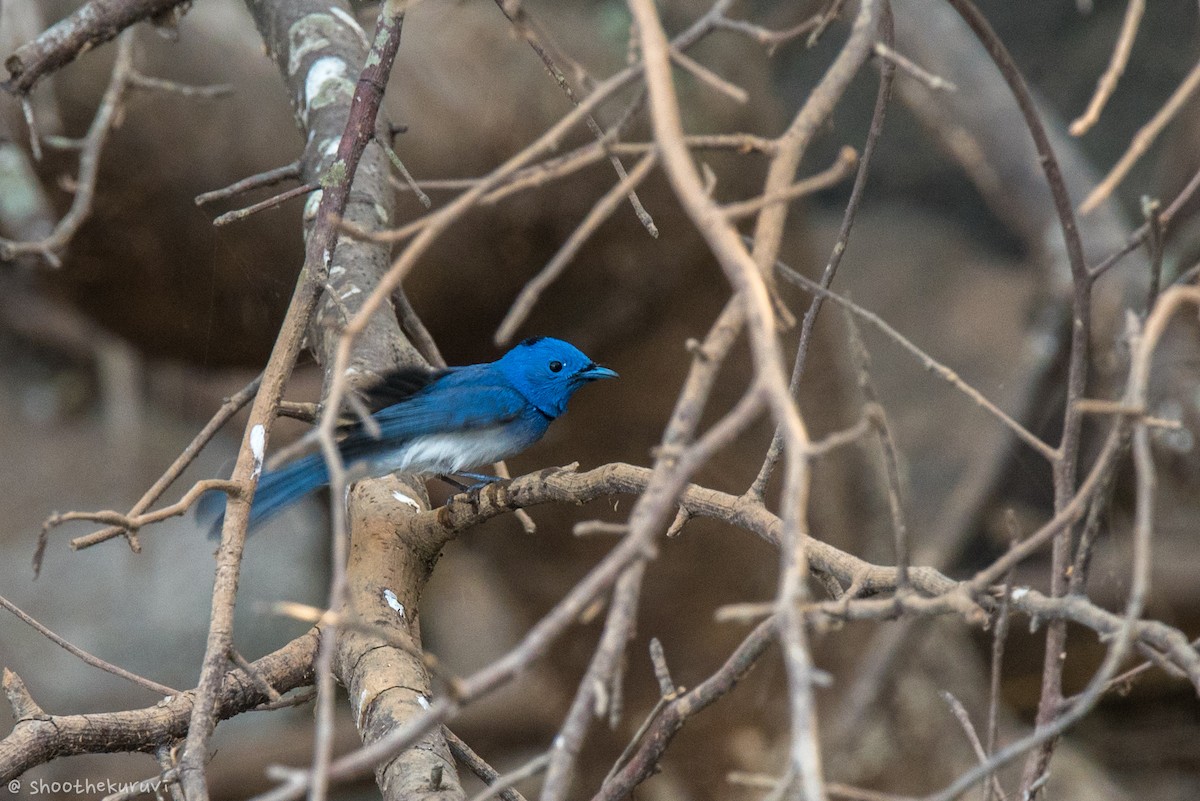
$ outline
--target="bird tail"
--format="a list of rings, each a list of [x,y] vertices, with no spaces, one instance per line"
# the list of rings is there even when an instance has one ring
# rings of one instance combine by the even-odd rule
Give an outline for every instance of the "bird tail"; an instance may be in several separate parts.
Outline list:
[[[329,482],[328,473],[322,454],[311,454],[288,464],[277,470],[262,473],[251,507],[248,529],[252,531],[254,527],[296,501]],[[213,491],[203,495],[197,506],[197,517],[202,526],[208,526],[210,539],[219,539],[225,514],[227,496],[223,493]]]

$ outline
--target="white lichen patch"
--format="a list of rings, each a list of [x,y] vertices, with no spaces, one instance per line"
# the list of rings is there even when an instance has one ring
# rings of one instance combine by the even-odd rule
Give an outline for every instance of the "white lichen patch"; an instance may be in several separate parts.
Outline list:
[[[305,57],[313,52],[330,47],[329,30],[326,29],[338,25],[337,21],[323,13],[313,13],[304,16],[290,26],[288,32],[289,51],[288,74],[293,76],[298,72]]]
[[[250,444],[254,460],[254,465],[252,475],[256,479],[261,473],[265,455],[265,427],[261,424],[257,424],[252,429],[250,435]]]
[[[393,491],[392,494],[395,500],[411,507],[416,511],[420,511],[420,506],[417,501],[403,493],[398,491]]]
[[[306,200],[303,212],[303,218],[305,222],[309,222],[315,219],[323,194],[323,190],[317,189],[309,195]]]
[[[360,41],[364,48],[368,48],[370,43],[365,31],[355,18],[349,12],[337,7],[331,7],[329,11],[353,31]]]
[[[360,294],[362,290],[358,287],[352,285],[344,292],[340,295],[340,299],[344,301],[357,294]]]
[[[357,714],[356,716],[357,726],[360,730],[364,727],[367,708],[367,692],[364,688],[360,695],[357,706]]]
[[[340,138],[332,137],[334,138],[328,138],[322,141],[319,148],[319,152],[325,157],[332,157],[337,154],[340,143]]]
[[[383,589],[383,598],[390,608],[396,611],[400,618],[404,618],[405,614],[405,610],[404,606],[398,599],[397,595],[390,589]]]
[[[416,699],[418,703],[423,709],[427,710],[431,708],[431,706],[428,698],[423,695],[418,695]]]
[[[343,59],[333,56],[324,56],[315,60],[311,65],[306,76],[305,83],[304,105],[306,112],[324,107],[340,100],[348,100],[353,95],[354,83],[347,75],[347,64]]]

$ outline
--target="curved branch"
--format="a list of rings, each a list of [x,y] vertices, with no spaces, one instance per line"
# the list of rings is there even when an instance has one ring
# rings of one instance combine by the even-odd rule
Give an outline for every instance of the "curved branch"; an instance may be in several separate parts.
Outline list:
[[[80,55],[114,38],[127,28],[144,19],[162,17],[176,7],[190,5],[191,0],[91,0],[68,16],[45,31],[34,40],[23,45],[4,61],[4,65],[11,77],[0,86],[15,94],[26,94],[39,79],[71,62]]]
[[[19,677],[5,669],[3,683],[18,719],[13,731],[0,742],[0,781],[7,781],[38,765],[59,757],[92,753],[153,752],[159,745],[173,743],[186,736],[197,690],[189,690],[150,707],[119,712],[75,715],[46,715],[34,704]],[[321,634],[314,628],[282,648],[252,663],[254,673],[279,693],[310,685],[313,678],[313,664]],[[221,719],[230,718],[268,702],[270,698],[260,684],[241,670],[224,673],[216,698],[215,715]]]

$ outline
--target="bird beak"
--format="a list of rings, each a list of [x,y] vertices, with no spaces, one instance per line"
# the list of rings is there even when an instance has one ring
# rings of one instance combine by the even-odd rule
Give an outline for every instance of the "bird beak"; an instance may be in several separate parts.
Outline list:
[[[592,381],[600,379],[619,378],[618,374],[609,368],[592,364],[578,372],[578,377],[587,381]]]

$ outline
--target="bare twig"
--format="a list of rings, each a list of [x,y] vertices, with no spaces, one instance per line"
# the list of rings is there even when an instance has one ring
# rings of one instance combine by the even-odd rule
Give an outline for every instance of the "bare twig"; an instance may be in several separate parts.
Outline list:
[[[230,418],[246,405],[259,389],[262,379],[261,374],[224,402],[220,408],[162,475],[133,506],[126,516],[132,518],[139,516],[157,500],[195,459],[201,451]],[[72,550],[82,550],[128,532],[128,527],[116,525],[91,534],[73,539],[71,543]],[[46,544],[44,535],[40,539],[34,558],[35,577],[40,570]]]
[[[500,778],[500,774],[486,762],[462,740],[444,725],[441,732],[455,759],[467,767],[481,780],[486,784],[493,785]],[[499,797],[504,801],[525,801],[524,797],[511,787],[499,791]]]
[[[884,62],[872,117],[859,166],[834,247],[821,277],[820,286],[826,289],[830,287],[849,242],[849,238],[865,189],[870,164],[883,129],[895,72],[892,62]],[[793,395],[797,392],[804,373],[813,331],[823,300],[823,296],[815,295],[802,321],[800,339],[793,365],[789,388]],[[763,464],[748,492],[759,499],[763,497],[768,483],[782,452],[782,433],[777,429],[773,437]],[[894,28],[892,15],[888,4],[880,21],[882,35],[886,44],[894,41]]]
[[[86,663],[138,685],[159,695],[169,697],[178,695],[179,691],[133,673],[101,659],[74,645],[49,629],[2,596],[0,596],[0,605],[35,630],[54,643]]]
[[[580,101],[564,75],[555,61],[569,61],[578,76],[586,77],[583,67],[567,57],[553,45],[537,23],[530,16],[520,0],[496,0],[498,6],[517,31],[529,44],[542,61],[544,66],[559,87],[575,107],[579,109]],[[643,206],[632,185],[627,185],[627,197],[639,220],[653,238],[658,236],[658,230],[652,218]],[[584,118],[588,128],[603,148],[607,151],[606,134],[589,111]],[[611,152],[606,153],[622,184],[628,180],[628,176],[618,155]]]
[[[632,188],[637,186],[655,166],[657,161],[656,154],[652,151],[640,160],[630,173],[607,192],[589,212],[543,269],[525,285],[497,330],[493,338],[498,345],[503,345],[511,340],[543,293],[560,275],[590,237],[613,213]]]
[[[104,0],[92,0],[74,11],[71,15],[48,29],[33,41],[19,47],[4,63],[11,77],[3,84],[3,88],[17,94],[26,94],[40,78],[56,70],[75,59],[79,55],[112,39],[138,21],[162,15],[183,4],[185,0],[129,0],[117,3]]]
[[[1094,210],[1109,197],[1135,164],[1149,148],[1158,136],[1200,86],[1200,63],[1198,63],[1184,79],[1161,108],[1134,136],[1128,148],[1105,177],[1080,204],[1079,210],[1081,214],[1087,214]]]
[[[121,36],[109,84],[86,135],[80,145],[78,174],[75,180],[75,191],[70,208],[46,238],[35,242],[22,242],[0,239],[0,261],[6,261],[28,254],[38,255],[55,267],[60,265],[59,255],[91,213],[99,167],[100,156],[108,136],[120,112],[121,104],[133,70],[133,31],[129,31]],[[15,55],[9,59],[8,68],[12,71]]]
[[[957,92],[958,88],[953,82],[932,73],[921,67],[886,44],[878,41],[874,46],[874,52],[880,58],[893,64],[902,71],[934,91]]]
[[[297,161],[289,164],[242,179],[226,187],[200,194],[195,197],[194,202],[199,206],[219,200],[227,199],[251,190],[274,185],[287,180],[299,179],[301,175],[301,164]]]
[[[228,96],[234,92],[234,86],[230,84],[219,84],[200,86],[187,85],[174,81],[144,75],[135,71],[130,75],[129,80],[130,87],[136,89],[173,93],[188,98],[211,99]]]
[[[287,190],[250,206],[224,213],[213,220],[213,225],[218,227],[242,220],[258,212],[277,207],[289,200],[306,195],[320,188],[320,184],[316,182],[311,182]]]
[[[714,72],[686,54],[673,49],[670,54],[672,60],[678,65],[702,82],[722,94],[740,104],[745,104],[749,99],[748,93],[740,87],[722,78]]]
[[[753,215],[769,205],[802,197],[830,188],[845,179],[858,162],[857,152],[852,147],[842,147],[833,165],[820,173],[795,183],[781,191],[760,197],[725,205],[722,209],[729,219],[734,220]]]
[[[1129,0],[1120,32],[1108,65],[1098,82],[1096,90],[1084,113],[1070,124],[1069,131],[1073,136],[1081,136],[1089,131],[1098,120],[1103,109],[1115,90],[1118,82],[1128,62],[1140,23],[1145,11],[1145,0]]]

